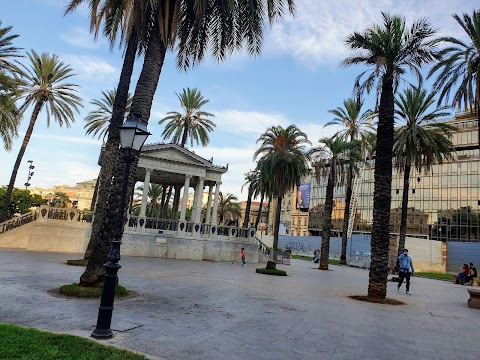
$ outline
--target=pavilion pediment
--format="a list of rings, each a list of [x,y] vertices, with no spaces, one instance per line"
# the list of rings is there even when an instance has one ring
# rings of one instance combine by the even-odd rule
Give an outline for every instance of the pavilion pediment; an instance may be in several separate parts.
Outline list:
[[[208,168],[212,166],[212,163],[188,150],[180,147],[180,146],[172,144],[167,144],[155,145],[146,145],[142,150],[142,155],[151,158],[173,162],[181,163],[190,165],[194,165]]]

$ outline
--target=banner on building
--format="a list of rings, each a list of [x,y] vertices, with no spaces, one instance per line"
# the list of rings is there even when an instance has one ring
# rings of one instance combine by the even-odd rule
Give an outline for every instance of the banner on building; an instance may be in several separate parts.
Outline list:
[[[297,190],[297,208],[300,209],[307,209],[309,208],[310,200],[310,190],[311,184],[309,181],[308,183],[304,183],[299,186]]]

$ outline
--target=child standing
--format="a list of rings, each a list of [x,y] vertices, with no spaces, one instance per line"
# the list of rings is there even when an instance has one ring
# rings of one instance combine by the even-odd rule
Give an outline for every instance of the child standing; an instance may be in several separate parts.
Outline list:
[[[246,260],[244,248],[241,248],[241,257],[243,266],[246,266]]]

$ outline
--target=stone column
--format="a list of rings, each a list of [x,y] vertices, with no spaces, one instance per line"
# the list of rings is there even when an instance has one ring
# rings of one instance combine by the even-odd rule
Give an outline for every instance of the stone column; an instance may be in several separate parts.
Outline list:
[[[214,199],[213,207],[212,211],[212,215],[211,224],[217,224],[217,217],[218,205],[220,188],[221,182],[217,182],[216,185]]]
[[[172,211],[172,218],[173,220],[177,220],[178,216],[178,209],[179,205],[180,195],[181,186],[179,185],[175,185],[174,187],[175,191],[174,196]]]
[[[200,222],[201,213],[202,207],[203,189],[204,185],[204,179],[203,177],[199,177],[199,181],[197,185],[197,187],[195,191],[195,196],[194,203],[195,209],[193,217],[193,221],[196,222]]]
[[[212,192],[213,188],[211,184],[209,187],[208,199],[207,204],[206,215],[206,219],[205,223],[208,224],[210,223],[211,216],[211,212],[212,202],[211,204]]]
[[[188,198],[188,194],[190,183],[191,176],[187,175],[186,174],[185,179],[183,194],[182,206],[181,210],[180,219],[181,221],[185,221],[186,210]]]
[[[149,187],[150,183],[151,169],[146,169],[145,177],[144,180],[142,197],[141,204],[140,212],[139,216],[141,217],[145,217],[146,215],[146,210],[148,199],[148,195]]]

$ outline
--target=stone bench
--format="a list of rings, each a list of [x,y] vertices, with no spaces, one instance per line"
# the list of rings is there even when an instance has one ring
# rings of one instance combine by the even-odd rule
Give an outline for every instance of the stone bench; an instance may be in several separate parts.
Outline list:
[[[477,278],[473,278],[475,279],[471,279],[468,283],[468,285],[473,286],[478,286],[478,283]],[[456,284],[460,284],[460,280],[459,282],[458,277],[457,275],[453,275],[453,283]]]
[[[471,308],[480,309],[480,289],[478,288],[468,288],[467,290],[470,295],[470,297],[468,300],[468,306]]]

